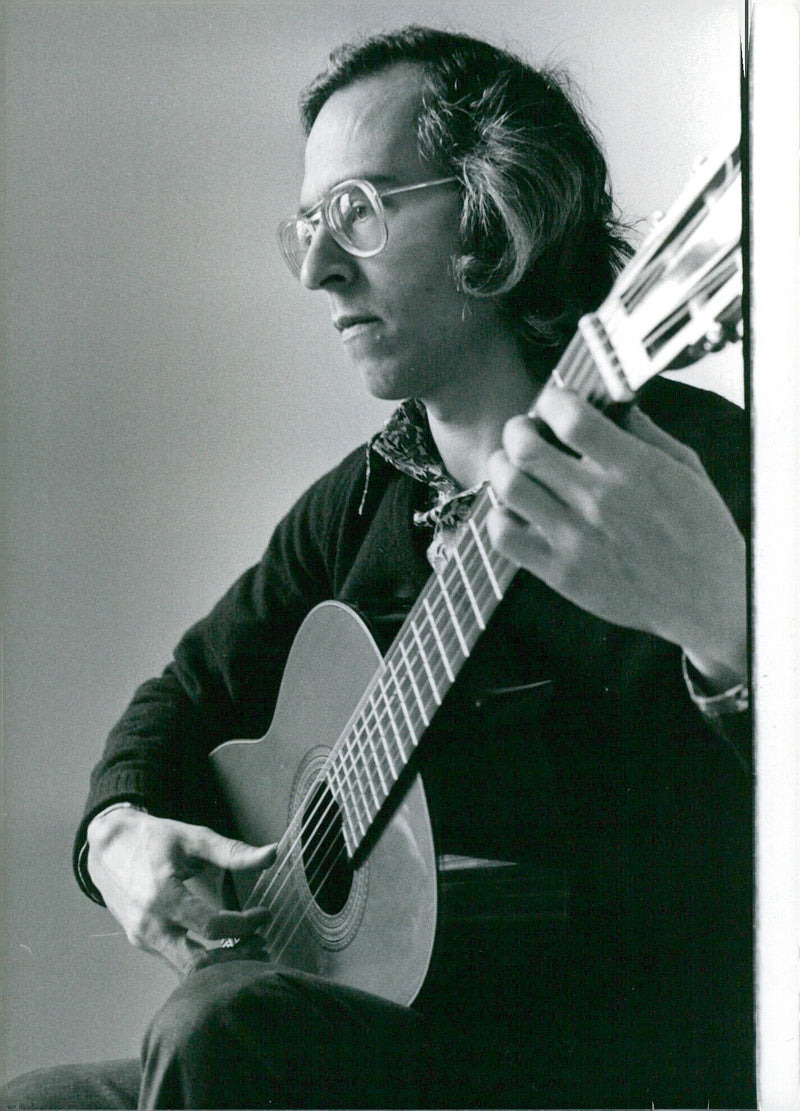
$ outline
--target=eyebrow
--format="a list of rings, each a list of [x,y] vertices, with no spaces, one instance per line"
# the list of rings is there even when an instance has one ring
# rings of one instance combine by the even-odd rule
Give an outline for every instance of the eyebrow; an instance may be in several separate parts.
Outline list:
[[[316,201],[309,205],[301,205],[297,212],[297,216],[306,216],[320,206],[323,197],[345,181],[357,180],[366,181],[373,185],[379,192],[383,189],[401,185],[397,175],[377,173],[373,174],[363,173],[344,178],[330,186]]]

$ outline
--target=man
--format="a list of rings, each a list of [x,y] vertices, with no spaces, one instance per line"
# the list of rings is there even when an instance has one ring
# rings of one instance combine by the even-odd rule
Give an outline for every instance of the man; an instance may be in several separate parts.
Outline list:
[[[604,163],[593,137],[556,80],[489,46],[460,36],[411,28],[340,49],[303,97],[307,144],[299,214],[280,229],[284,258],[307,289],[322,292],[348,355],[375,396],[406,401],[379,435],[313,486],[279,526],[264,557],[181,642],[165,674],[142,686],[108,740],[76,842],[76,867],[83,890],[109,907],[134,943],[164,958],[184,979],[148,1030],[141,1062],[49,1071],[12,1085],[8,1098],[29,1106],[294,1107],[753,1105],[750,884],[751,806],[746,727],[746,435],[737,411],[716,397],[659,381],[636,408],[617,425],[571,392],[545,384],[581,316],[601,302],[627,249],[612,214]],[[522,869],[526,911],[509,916],[507,934],[477,931],[439,959],[411,1008],[272,964],[261,946],[264,911],[225,909],[212,882],[201,889],[190,880],[269,866],[275,851],[234,839],[206,757],[222,741],[266,732],[292,638],[312,607],[332,596],[359,609],[385,649],[432,570],[446,567],[476,491],[489,480],[497,503],[486,523],[495,548],[522,568],[424,738],[417,757],[440,834],[439,852],[458,859],[513,863]],[[203,943],[227,936],[244,940],[221,957]]]

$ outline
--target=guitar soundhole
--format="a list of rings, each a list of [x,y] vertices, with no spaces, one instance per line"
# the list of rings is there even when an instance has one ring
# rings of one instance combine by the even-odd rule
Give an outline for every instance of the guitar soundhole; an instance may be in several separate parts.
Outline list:
[[[341,813],[326,784],[322,783],[317,787],[304,813],[302,833],[302,849],[303,865],[308,885],[317,904],[324,913],[333,916],[339,914],[344,908],[351,890],[353,871],[347,854],[342,828]]]

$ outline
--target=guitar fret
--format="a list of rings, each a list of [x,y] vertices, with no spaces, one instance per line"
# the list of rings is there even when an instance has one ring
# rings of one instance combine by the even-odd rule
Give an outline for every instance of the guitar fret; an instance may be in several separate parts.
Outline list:
[[[382,743],[382,748],[388,764],[388,769],[391,781],[389,787],[387,788],[381,771],[379,771],[384,790],[387,795],[391,785],[397,780],[398,774],[392,756],[390,743],[386,734],[380,721],[376,722]],[[386,704],[386,697],[382,687],[379,683],[381,693]]]
[[[398,694],[398,699],[404,714],[409,733],[412,739],[412,747],[417,735],[404,697],[402,695],[400,685],[393,660],[389,657],[387,660],[388,665],[391,670],[394,684]],[[408,758],[407,757],[400,734],[393,717],[392,720],[398,739],[398,746],[404,759]],[[412,680],[412,687],[414,689],[413,676],[409,676]],[[414,693],[418,698],[418,693],[415,689]]]
[[[473,622],[473,629],[474,633],[473,645],[486,626],[486,619],[483,615],[485,611],[489,616],[494,609],[494,596],[489,585],[485,580],[482,566],[476,559],[464,563],[464,573],[468,576],[472,577],[476,584],[470,599],[470,618]],[[477,622],[477,613],[481,613],[481,622]]]
[[[355,852],[359,839],[358,832],[353,821],[351,804],[352,800],[352,792],[345,790],[341,780],[339,763],[335,760],[331,760],[327,768],[326,777],[334,801],[338,803],[343,822],[343,833],[346,843],[351,855]]]
[[[376,764],[378,763],[377,758],[377,753],[372,732],[367,726],[366,720],[362,718],[364,730],[366,735],[367,744],[371,750]],[[369,775],[369,769],[365,765],[367,784],[372,794],[377,812],[380,807],[381,800],[379,800],[372,777]]]
[[[424,667],[429,681],[430,687],[437,705],[441,705],[441,699],[427,656],[423,647],[415,621],[412,618],[411,627],[418,650],[423,662]]]
[[[384,737],[384,750],[388,764],[391,782],[388,788],[384,787],[385,792],[387,796],[391,787],[397,780],[399,774],[392,758],[391,749],[390,745],[384,735],[382,730],[382,737]]]
[[[498,601],[503,599],[503,593],[496,578],[486,550],[482,541],[476,525],[474,519],[470,516],[469,521],[470,528],[475,540],[480,555],[490,581],[494,594]]]
[[[453,553],[455,562],[466,590],[478,624],[481,631],[485,630],[486,626],[469,578],[457,547]]]
[[[375,745],[373,731],[370,729],[370,746],[373,753],[375,766],[379,777],[384,798],[388,795],[389,789],[383,774],[382,762]],[[375,728],[382,742],[383,750],[387,749],[385,738],[380,722],[377,711],[377,707],[373,706],[373,714],[375,721]],[[391,760],[389,757],[389,764],[391,770]]]
[[[363,824],[360,819],[358,804],[358,796],[354,791],[350,791],[340,799],[340,807],[350,833],[349,847],[352,856],[364,834]]]
[[[401,640],[399,643],[399,647],[403,660],[419,709],[419,710],[426,729],[430,722],[417,684],[415,675],[409,659],[405,643]],[[411,627],[414,632],[416,638],[416,633],[412,620]]]
[[[441,593],[444,599],[463,654],[466,658],[470,651],[465,639],[459,622],[443,576],[437,576]]]
[[[454,682],[455,677],[444,647],[439,630],[434,617],[430,603],[427,597],[423,597],[423,602],[428,618],[429,623],[436,641],[447,676],[450,682]]]
[[[356,804],[355,811],[355,816],[357,820],[361,839],[365,836],[369,827],[362,818],[361,813]],[[366,810],[366,799],[362,794],[362,799],[365,805],[365,812],[368,816],[368,810]]]
[[[356,838],[356,843],[366,834],[368,826],[361,817],[361,807],[368,814],[366,794],[354,759],[351,740],[352,733],[347,735],[341,755],[342,759],[348,755],[350,759],[350,770],[343,764],[349,790],[347,800],[358,823],[359,828]],[[350,783],[350,772],[353,777],[353,783]],[[359,804],[359,796],[361,801],[361,806]]]
[[[394,715],[391,708],[391,700],[384,685],[384,676],[380,675],[378,681],[391,728],[396,740],[397,749],[401,757],[405,759],[406,755],[402,741]],[[397,780],[398,774],[391,756],[391,748],[387,737],[386,746],[386,752],[389,763],[393,781]],[[398,689],[397,692],[398,696],[402,704],[402,698]]]

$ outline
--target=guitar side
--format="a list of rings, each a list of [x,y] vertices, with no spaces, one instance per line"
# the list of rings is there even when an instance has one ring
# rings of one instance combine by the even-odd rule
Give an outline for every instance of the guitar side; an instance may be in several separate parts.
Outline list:
[[[423,984],[433,951],[437,918],[437,873],[433,836],[422,781],[416,776],[356,869],[349,870],[344,890],[312,893],[315,880],[310,848],[300,837],[290,837],[275,866],[259,879],[256,875],[237,884],[240,898],[249,894],[257,879],[261,890],[272,887],[260,901],[271,909],[271,955],[277,964],[329,978],[403,1004],[411,1004]],[[380,665],[382,658],[364,622],[342,603],[326,602],[312,610],[297,633],[286,665],[270,730],[260,741],[228,741],[212,751],[210,759],[240,837],[256,845],[280,841],[301,807],[312,795],[329,754]]]

